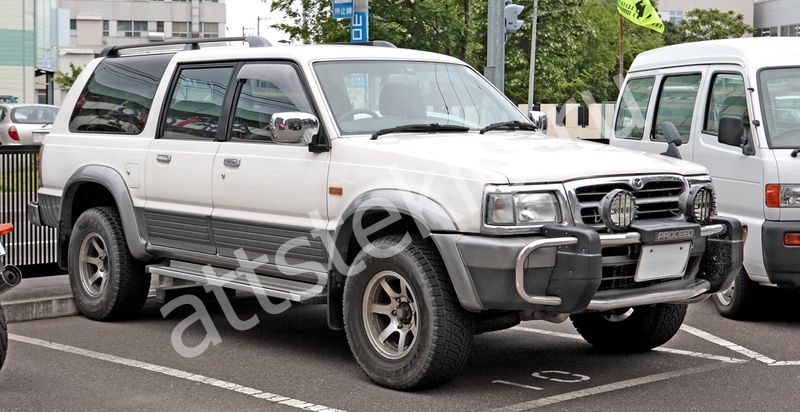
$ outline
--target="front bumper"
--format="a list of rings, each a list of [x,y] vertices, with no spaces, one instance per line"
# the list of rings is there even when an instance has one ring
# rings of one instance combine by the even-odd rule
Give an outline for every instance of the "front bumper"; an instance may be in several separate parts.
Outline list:
[[[762,226],[762,247],[763,259],[768,276],[771,282],[781,287],[796,288],[800,288],[800,247],[794,246],[787,246],[784,242],[784,235],[787,233],[800,233],[800,222],[794,221],[765,221]]]
[[[618,234],[600,234],[588,228],[553,226],[543,228],[543,236],[515,238],[438,234],[432,235],[442,255],[462,305],[470,311],[495,310],[540,310],[557,313],[577,313],[589,310],[597,311],[668,302],[688,302],[702,299],[728,285],[733,275],[740,270],[742,261],[741,227],[736,220],[719,218],[705,226],[694,225],[695,236],[690,239],[691,247],[684,275],[679,278],[638,283],[619,275],[635,269],[637,264],[631,257],[614,256],[614,251],[629,250],[654,243],[652,225],[639,227],[630,232]],[[674,221],[660,223],[657,227],[662,231],[676,226],[684,229],[692,225]]]

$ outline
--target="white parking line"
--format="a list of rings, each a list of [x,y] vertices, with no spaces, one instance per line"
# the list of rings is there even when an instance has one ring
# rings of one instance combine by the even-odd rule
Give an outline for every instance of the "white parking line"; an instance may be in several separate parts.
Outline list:
[[[516,412],[529,410],[557,403],[614,391],[651,383],[667,380],[693,374],[701,373],[724,367],[726,363],[714,363],[708,365],[676,371],[666,372],[633,379],[613,383],[543,398],[499,408],[494,410],[496,412]]]
[[[775,364],[777,361],[766,356],[746,348],[734,343],[701,330],[685,324],[681,326],[681,330],[708,341],[731,350],[745,356],[759,361],[768,365]]]
[[[543,390],[543,388],[512,382],[507,381],[503,380],[495,380],[491,382],[494,384],[503,384],[527,389],[536,390]]]
[[[329,407],[266,392],[234,383],[228,382],[205,376],[175,369],[107,354],[25,336],[9,334],[8,338],[11,340],[60,351],[149,371],[173,377],[203,384],[239,393],[274,403],[305,410],[321,412],[344,412]]]
[[[706,359],[719,361],[727,363],[742,363],[747,361],[742,359],[697,352],[661,347],[653,349],[656,351],[675,354]],[[539,329],[516,326],[511,329],[527,332],[572,339],[580,340],[584,339],[580,335],[567,333],[557,332]]]

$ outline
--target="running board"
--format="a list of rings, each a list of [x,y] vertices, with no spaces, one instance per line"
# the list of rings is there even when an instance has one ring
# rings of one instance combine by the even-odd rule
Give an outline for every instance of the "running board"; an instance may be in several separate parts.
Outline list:
[[[173,260],[166,264],[149,265],[146,269],[151,274],[191,281],[203,285],[208,284],[257,294],[261,293],[268,296],[298,302],[306,301],[316,298],[324,297],[328,277],[324,274],[318,274],[318,283],[314,284],[273,277],[269,277],[248,272],[227,269]]]

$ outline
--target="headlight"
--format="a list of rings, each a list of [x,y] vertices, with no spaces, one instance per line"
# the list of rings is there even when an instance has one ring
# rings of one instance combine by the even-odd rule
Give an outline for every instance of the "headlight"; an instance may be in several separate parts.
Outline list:
[[[707,222],[710,218],[716,214],[716,204],[712,187],[709,185],[703,185],[692,187],[681,196],[680,201],[680,206],[682,211],[689,221],[697,223],[702,223]]]
[[[775,208],[800,208],[800,185],[767,184],[766,187],[765,197],[767,206]]]
[[[487,201],[487,210],[486,221],[488,225],[499,226],[522,226],[561,222],[561,214],[558,201],[554,193],[519,193],[515,194],[505,193],[489,193]]]

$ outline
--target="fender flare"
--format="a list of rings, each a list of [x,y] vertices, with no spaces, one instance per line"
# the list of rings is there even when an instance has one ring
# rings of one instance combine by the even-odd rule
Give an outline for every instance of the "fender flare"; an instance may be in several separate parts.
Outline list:
[[[132,200],[124,179],[118,171],[108,166],[98,165],[89,165],[79,168],[66,183],[62,198],[60,226],[59,231],[68,239],[71,232],[72,210],[64,205],[71,205],[78,188],[84,183],[94,183],[103,186],[112,196],[118,209],[129,250],[136,259],[143,260],[148,260],[153,257],[146,251],[146,241],[142,238],[140,229],[136,219]]]

